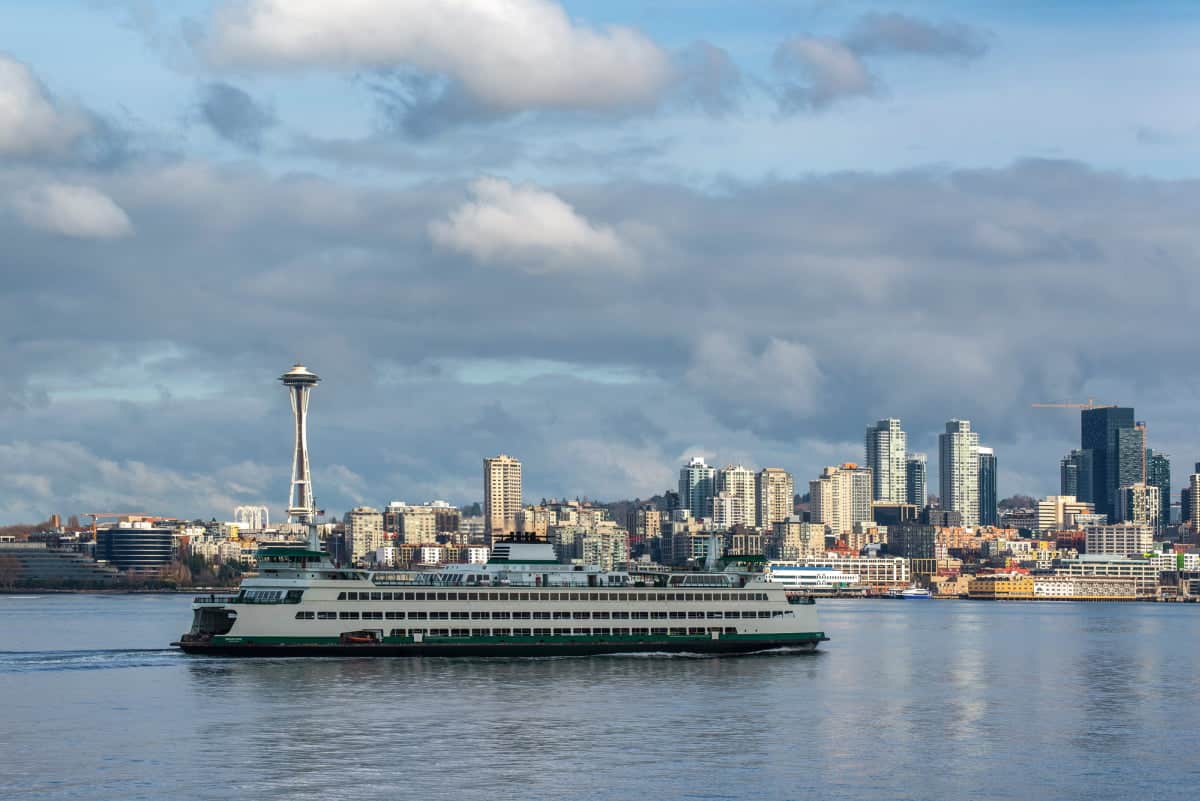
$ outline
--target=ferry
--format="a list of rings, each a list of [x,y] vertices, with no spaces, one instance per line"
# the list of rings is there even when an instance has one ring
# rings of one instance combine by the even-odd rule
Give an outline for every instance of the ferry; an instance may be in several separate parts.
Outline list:
[[[191,629],[172,645],[187,653],[229,657],[324,656],[459,656],[470,657],[579,656],[619,653],[664,653],[733,654],[781,649],[809,653],[827,638],[819,626],[813,597],[752,574],[729,572],[674,573],[644,578],[625,572],[557,562],[551,544],[496,542],[487,564],[458,564],[428,571],[336,567],[319,548],[312,533],[308,545],[260,550],[258,574],[244,578],[236,594],[195,597]]]
[[[896,589],[888,590],[885,597],[910,600],[917,599],[930,599],[933,597],[930,590],[914,585],[902,590]]]

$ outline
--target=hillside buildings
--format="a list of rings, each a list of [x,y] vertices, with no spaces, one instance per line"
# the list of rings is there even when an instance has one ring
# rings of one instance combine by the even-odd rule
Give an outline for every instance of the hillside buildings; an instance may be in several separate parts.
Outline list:
[[[794,513],[794,482],[791,474],[781,468],[765,468],[757,474],[755,490],[757,507],[757,524],[763,528],[772,528],[776,523],[789,519]]]
[[[679,502],[697,518],[712,516],[712,499],[715,489],[715,469],[707,465],[702,457],[694,457],[681,470],[678,484]]]
[[[519,460],[504,454],[484,459],[484,508],[485,528],[489,538],[497,538],[517,530],[517,518],[522,508],[522,466]]]
[[[939,435],[939,474],[942,510],[961,512],[964,526],[971,527],[980,524],[979,474],[979,436],[971,428],[970,421],[954,419],[946,423],[945,433]]]
[[[836,535],[851,531],[856,523],[872,522],[872,475],[870,470],[853,463],[845,463],[840,466],[826,467],[819,478],[810,482],[810,513],[812,522],[824,524],[828,531]]]

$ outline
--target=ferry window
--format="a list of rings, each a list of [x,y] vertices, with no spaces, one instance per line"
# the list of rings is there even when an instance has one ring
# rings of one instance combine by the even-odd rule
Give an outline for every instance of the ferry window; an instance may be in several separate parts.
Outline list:
[[[667,611],[652,611],[649,616],[653,619],[663,619],[667,618]]]
[[[610,619],[610,613],[603,611],[598,611],[593,613],[593,619]]]
[[[773,610],[772,613],[772,617],[778,617],[783,616],[784,612],[780,610]]]
[[[627,636],[631,633],[629,628],[613,628],[612,632],[614,636]]]
[[[441,628],[430,628],[428,634],[432,637],[444,637],[449,636],[449,629]]]
[[[370,600],[376,601],[383,600],[382,593],[380,592],[370,592]]]
[[[527,628],[514,628],[512,631],[514,636],[523,636],[527,637],[532,635],[532,630]]]
[[[688,601],[692,601],[696,599],[693,593],[683,593],[683,600]]]
[[[392,628],[389,635],[391,637],[406,637],[406,630],[402,629]]]
[[[611,629],[607,628],[594,628],[592,632],[594,636],[595,635],[609,636],[611,633]]]
[[[322,611],[317,613],[317,619],[337,619],[337,613],[330,611]]]
[[[547,620],[551,619],[551,613],[547,611],[536,611],[532,613],[534,619],[543,620]]]
[[[633,635],[647,635],[650,633],[650,629],[646,628],[632,628],[631,631]]]
[[[527,611],[517,611],[512,613],[513,619],[531,619],[531,613]]]
[[[416,619],[423,620],[428,619],[428,613],[423,611],[409,611],[408,614],[408,619]]]
[[[735,634],[738,632],[736,627],[729,626],[724,628],[724,634]]]
[[[723,613],[719,611],[710,611],[706,613],[708,618],[721,618],[723,615]]]
[[[573,619],[591,619],[591,613],[584,611],[577,611],[572,614]]]
[[[471,611],[471,619],[478,620],[486,620],[491,618],[490,612],[482,611]]]
[[[668,634],[673,636],[686,635],[687,633],[687,629],[682,627],[672,628],[668,629]]]
[[[688,618],[694,618],[692,619],[700,618],[705,618],[705,613],[701,611],[688,611]]]
[[[693,635],[701,635],[706,633],[705,628],[701,627],[688,627],[688,634]]]
[[[648,611],[634,611],[630,613],[631,619],[642,619],[640,620],[648,619],[650,615]]]
[[[553,611],[553,619],[570,619],[570,613],[566,611]]]
[[[666,635],[668,632],[668,628],[652,627],[649,632],[653,635]]]
[[[578,627],[573,629],[573,635],[583,635],[585,636],[590,635],[591,631],[589,628]]]
[[[382,595],[382,600],[389,601],[393,600],[393,593],[389,592],[383,592]]]
[[[469,613],[466,611],[451,611],[451,619],[459,619],[464,620],[469,618]]]
[[[615,611],[611,613],[612,619],[629,619],[630,613],[626,611]]]
[[[385,618],[391,620],[400,619],[404,619],[405,613],[397,611],[386,611],[385,614]]]
[[[560,600],[559,593],[553,592],[548,594],[548,599],[554,601]]]
[[[429,614],[429,619],[434,620],[445,620],[449,619],[449,615],[447,611],[431,611]]]
[[[492,632],[493,636],[497,636],[502,637],[511,636],[511,629],[505,628],[500,628],[498,629],[493,629]]]
[[[586,600],[586,594],[576,593],[571,593],[570,600],[573,601],[577,601]]]
[[[529,593],[525,592],[519,594],[518,600],[523,601],[529,601],[530,597]]]
[[[771,611],[760,611],[756,614],[758,618],[771,618]]]
[[[347,595],[347,600],[358,600],[358,592],[349,592],[345,595]]]
[[[508,611],[498,611],[492,613],[492,618],[498,620],[502,619],[504,620],[511,619],[512,613]]]
[[[315,613],[310,611],[300,611],[295,614],[295,619],[306,620],[310,620],[315,618]]]
[[[417,592],[413,595],[415,595],[415,600],[422,601],[426,600],[426,592]]]
[[[763,593],[758,593],[758,600],[760,600],[764,601],[768,600],[768,596],[765,592]]]
[[[663,593],[655,593],[653,599],[659,601],[663,601],[667,600],[667,594]]]
[[[686,613],[682,611],[671,611],[668,616],[672,619],[683,619],[686,617]]]
[[[340,592],[338,595],[337,600],[346,600],[347,598],[347,593],[345,592]]]
[[[477,601],[479,598],[479,593],[473,592],[468,594],[468,600],[473,601]]]
[[[444,592],[438,592],[436,595],[436,599],[439,600],[447,600],[447,594]]]
[[[600,594],[593,592],[589,594],[589,600],[596,601],[600,600]]]
[[[362,613],[362,619],[379,620],[383,620],[383,613],[379,611],[367,611]]]
[[[456,637],[469,637],[471,632],[467,629],[451,629],[451,636]]]
[[[414,592],[407,592],[403,594],[403,600],[411,601],[414,600]],[[400,600],[400,593],[397,593],[397,600]]]
[[[359,619],[359,612],[344,611],[339,613],[339,619],[346,620],[355,620]]]
[[[712,593],[704,593],[704,600],[707,601],[713,601],[714,599],[714,594]]]
[[[558,635],[558,636],[571,634],[571,628],[554,628],[553,631],[554,635]]]
[[[727,610],[723,613],[725,618],[737,618],[741,617],[740,611],[733,611]]]
[[[420,628],[416,628],[408,630],[410,635],[422,634],[426,633],[426,629]]]
[[[488,594],[488,600],[495,601],[499,600],[499,594],[494,592]]]
[[[536,636],[540,637],[545,636],[550,636],[553,630],[549,628],[535,628],[531,631],[533,632],[532,636]]]

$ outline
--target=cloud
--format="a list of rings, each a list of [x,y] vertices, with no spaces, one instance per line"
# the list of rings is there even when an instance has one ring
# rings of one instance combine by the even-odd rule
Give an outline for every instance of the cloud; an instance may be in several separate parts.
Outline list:
[[[746,90],[746,84],[740,69],[726,50],[706,41],[698,41],[685,48],[677,55],[678,75],[680,90],[686,101],[694,104],[710,115],[720,117],[735,110]]]
[[[0,52],[0,156],[23,157],[62,154],[91,129],[87,116],[78,110],[59,107],[48,94],[45,88],[26,65]]]
[[[800,82],[784,84],[780,98],[781,107],[786,111],[806,109],[824,109],[837,100],[855,96],[869,95],[875,91],[876,80],[864,62],[845,44],[833,39],[799,36],[784,41],[776,50],[773,63],[779,73],[799,76]]]
[[[881,13],[873,12],[863,16],[845,37],[845,44],[852,50],[861,54],[909,54],[964,59],[981,57],[987,50],[987,42],[983,33],[973,27],[953,21],[936,24],[898,13]]]
[[[471,184],[470,191],[474,199],[454,209],[446,219],[434,221],[429,227],[430,235],[437,246],[469,254],[481,263],[506,262],[528,272],[549,273],[586,266],[628,271],[637,265],[637,253],[612,227],[591,223],[557,195],[528,185],[514,185],[500,178],[484,177]]]
[[[687,384],[713,402],[723,417],[735,421],[767,412],[793,418],[806,418],[819,411],[823,393],[823,374],[812,351],[804,344],[771,337],[757,353],[729,333],[711,332],[703,335],[698,341],[692,355],[692,363],[685,376]]]
[[[15,195],[10,202],[20,219],[33,228],[68,237],[110,239],[127,236],[133,233],[133,226],[125,211],[105,194],[89,186],[60,183],[46,183]]]
[[[500,113],[534,109],[603,109],[654,104],[673,76],[669,56],[656,44],[635,29],[616,25],[598,29],[574,23],[561,6],[549,0],[414,0],[402,3],[374,0],[332,3],[321,0],[250,0],[220,5],[209,22],[202,46],[211,61],[224,66],[275,69],[319,67],[350,70],[404,66],[446,77],[477,102]]]
[[[238,146],[251,151],[261,150],[263,135],[278,122],[274,112],[257,102],[244,90],[224,82],[214,82],[201,87],[199,105],[200,117],[216,134]]]

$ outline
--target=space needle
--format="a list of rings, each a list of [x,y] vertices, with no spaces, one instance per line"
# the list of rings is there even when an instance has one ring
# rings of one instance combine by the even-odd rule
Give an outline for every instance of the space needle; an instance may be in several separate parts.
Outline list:
[[[289,389],[295,425],[295,440],[291,482],[287,512],[289,521],[294,523],[311,524],[316,523],[316,508],[313,496],[307,438],[307,413],[310,391],[321,379],[301,363],[297,363],[278,379]]]

